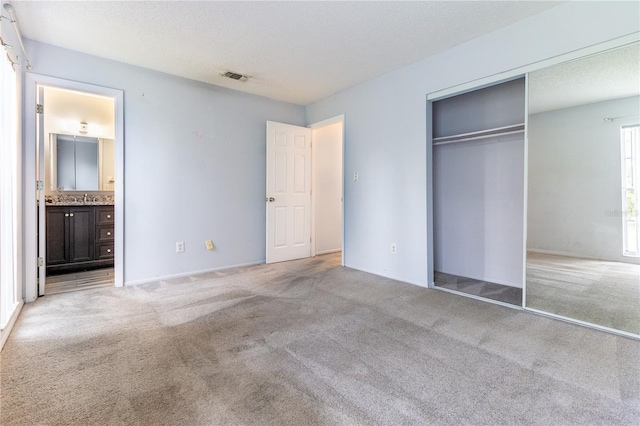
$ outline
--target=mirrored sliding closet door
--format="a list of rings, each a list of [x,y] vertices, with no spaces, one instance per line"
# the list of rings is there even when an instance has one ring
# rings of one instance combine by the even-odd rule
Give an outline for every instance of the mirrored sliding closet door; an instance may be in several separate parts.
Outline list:
[[[635,43],[624,47],[558,65],[530,73],[528,83],[528,162],[526,270],[526,307],[532,309],[640,336],[640,228],[639,224],[640,175],[640,45]]]

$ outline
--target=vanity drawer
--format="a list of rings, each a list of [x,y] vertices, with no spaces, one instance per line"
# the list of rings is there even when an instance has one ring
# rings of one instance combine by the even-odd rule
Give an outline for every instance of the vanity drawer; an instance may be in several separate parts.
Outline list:
[[[96,209],[96,224],[103,224],[114,223],[114,210],[113,206],[97,206]]]
[[[113,241],[114,237],[114,229],[113,225],[97,225],[96,228],[96,240],[97,242],[106,241]]]
[[[97,244],[96,257],[96,259],[110,259],[114,257],[114,243],[103,243],[101,244]]]

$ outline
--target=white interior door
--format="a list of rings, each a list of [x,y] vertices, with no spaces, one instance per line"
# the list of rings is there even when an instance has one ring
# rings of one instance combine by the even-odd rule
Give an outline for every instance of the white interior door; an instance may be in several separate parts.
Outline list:
[[[266,262],[270,263],[310,257],[311,171],[311,130],[303,127],[267,121],[266,205],[266,242]]]

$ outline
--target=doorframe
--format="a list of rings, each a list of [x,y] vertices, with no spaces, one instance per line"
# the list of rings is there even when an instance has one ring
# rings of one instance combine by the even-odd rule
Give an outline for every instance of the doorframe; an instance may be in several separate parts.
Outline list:
[[[77,91],[100,96],[108,97],[114,99],[115,117],[115,140],[115,185],[114,189],[115,203],[114,207],[115,217],[114,229],[115,237],[115,255],[114,259],[115,287],[124,287],[124,99],[124,94],[122,90],[105,87],[27,72],[25,73],[24,88],[23,166],[24,228],[24,273],[23,292],[26,302],[34,302],[38,296],[37,260],[38,256],[38,247],[37,228],[40,223],[29,218],[37,217],[38,212],[36,199],[34,195],[37,191],[37,176],[36,157],[40,149],[44,153],[44,140],[39,141],[36,129],[37,114],[36,109],[38,86],[42,86]]]
[[[342,133],[341,138],[342,152],[341,165],[342,177],[341,190],[342,194],[341,211],[342,230],[341,241],[341,265],[345,267],[345,133],[345,113],[337,116],[313,123],[307,126],[312,130],[324,127],[341,122],[342,124]],[[312,178],[311,215],[311,236],[312,240],[311,249],[311,257],[315,256],[316,227],[315,226],[315,190],[314,192],[315,184],[313,180],[314,154],[314,150],[313,131],[312,134],[312,152],[311,156]]]

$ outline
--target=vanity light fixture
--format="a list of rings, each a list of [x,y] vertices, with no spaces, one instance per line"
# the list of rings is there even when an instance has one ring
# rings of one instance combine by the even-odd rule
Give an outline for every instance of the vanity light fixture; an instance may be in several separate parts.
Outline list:
[[[74,120],[70,120],[66,122],[66,129],[68,133],[73,134],[84,134],[82,135],[89,133],[89,125],[86,121],[78,122]]]

